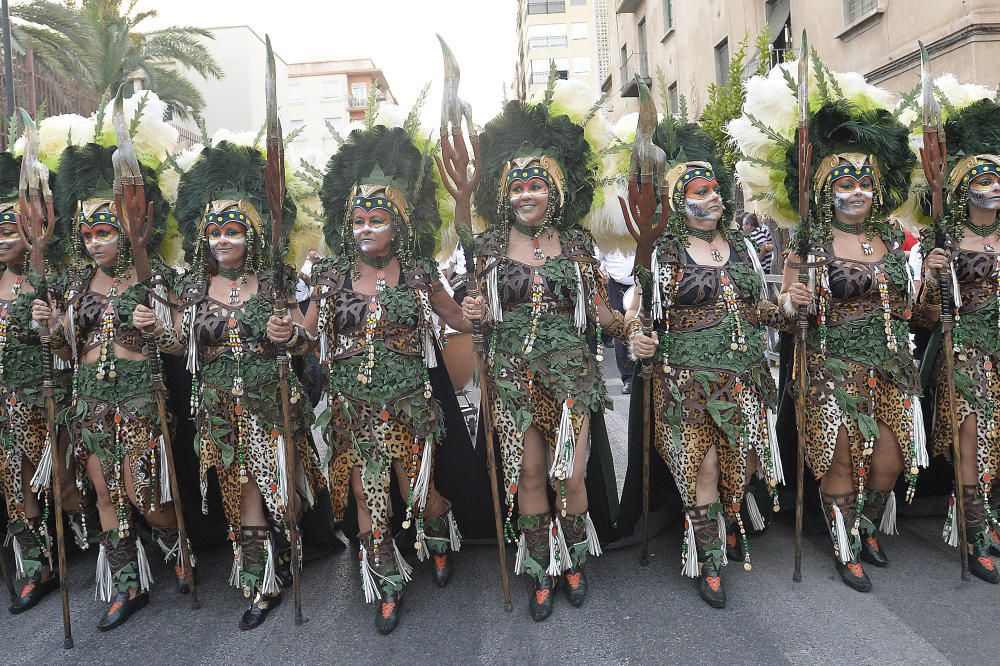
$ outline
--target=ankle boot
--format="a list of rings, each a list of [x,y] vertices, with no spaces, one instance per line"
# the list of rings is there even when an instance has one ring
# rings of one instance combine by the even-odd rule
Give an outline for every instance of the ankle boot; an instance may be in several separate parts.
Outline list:
[[[425,559],[429,556],[433,563],[433,574],[435,583],[440,587],[446,587],[453,573],[453,560],[448,551],[459,551],[461,546],[461,536],[450,508],[442,513],[435,516],[424,516],[423,540],[418,532],[418,540],[420,547],[418,552],[420,559]]]
[[[871,582],[864,570],[859,557],[860,549],[859,539],[851,536],[851,530],[855,523],[856,494],[828,495],[821,492],[821,501],[834,548],[834,557],[837,571],[844,583],[858,592],[869,592],[872,586]]]
[[[367,603],[378,601],[375,619],[375,627],[380,634],[387,635],[395,629],[399,621],[405,583],[409,581],[412,569],[398,552],[392,538],[376,538],[371,531],[359,535],[359,556],[363,586]]]
[[[1000,584],[1000,574],[990,554],[990,550],[993,543],[987,519],[983,498],[979,494],[977,485],[963,485],[966,536],[970,551],[969,560],[969,569],[972,574],[984,581],[993,584]]]
[[[59,587],[59,581],[49,567],[43,548],[46,543],[46,535],[42,528],[40,518],[35,518],[28,521],[18,520],[9,523],[8,528],[14,553],[15,573],[18,579],[25,579],[25,583],[21,589],[16,599],[10,603],[9,612],[13,614],[20,614],[35,606],[47,595]]]
[[[529,612],[533,620],[541,622],[548,618],[553,611],[555,582],[554,574],[548,573],[551,568],[550,540],[553,527],[551,516],[547,514],[528,514],[519,516],[518,523],[521,537],[515,569],[516,573],[527,573],[532,583],[532,593],[529,603]]]
[[[281,588],[276,574],[277,561],[269,527],[255,526],[242,526],[240,533],[240,552],[241,564],[239,582],[245,598],[250,599],[250,604],[241,617],[239,624],[240,630],[251,630],[263,624],[269,613],[281,603]]]
[[[190,591],[190,583],[188,573],[184,570],[180,542],[180,538],[178,528],[159,528],[153,527],[152,532],[154,541],[160,548],[164,555],[164,561],[173,565],[174,575],[176,587],[179,593],[187,595]],[[196,561],[189,542],[187,550],[190,558],[190,577],[194,579]]]
[[[569,549],[571,566],[562,575],[565,595],[573,607],[580,607],[584,603],[588,589],[587,577],[583,568],[589,554],[600,555],[601,550],[588,513],[582,514],[569,514],[560,519],[563,529],[565,540]]]
[[[886,521],[886,512],[889,498],[894,496],[891,491],[884,491],[870,490],[866,492],[860,528],[861,534],[861,547],[860,556],[863,561],[879,568],[889,566],[889,561],[882,545],[877,538],[877,532],[880,528],[886,533],[890,533],[889,525],[894,534],[895,516],[889,516],[890,520]],[[895,509],[892,505],[892,512],[894,515]]]
[[[700,568],[696,583],[699,595],[707,604],[714,608],[725,608],[727,600],[721,577],[721,569],[724,564],[725,544],[720,532],[718,519],[713,516],[722,511],[721,504],[714,504],[689,507],[686,512],[694,534],[694,543]]]
[[[136,541],[130,536],[122,536],[117,529],[100,533],[101,551],[98,558],[98,593],[102,600],[111,602],[109,607],[105,610],[98,623],[98,629],[103,632],[108,631],[124,624],[134,613],[148,605],[150,595],[143,587],[143,577],[140,573],[140,565]]]

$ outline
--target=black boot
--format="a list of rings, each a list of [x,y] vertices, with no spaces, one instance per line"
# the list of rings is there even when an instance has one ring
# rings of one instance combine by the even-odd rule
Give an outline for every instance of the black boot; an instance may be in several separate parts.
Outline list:
[[[180,594],[190,594],[190,583],[189,576],[183,566],[182,555],[180,551],[179,532],[177,528],[154,528],[152,530],[154,540],[163,552],[166,562],[172,562],[176,587]],[[195,566],[195,560],[193,552],[188,544],[188,552],[190,559],[190,579],[196,575]]]
[[[281,588],[277,577],[264,576],[268,568],[267,558],[273,555],[274,549],[271,539],[270,527],[252,526],[242,526],[241,531],[240,553],[241,560],[240,584],[245,597],[251,599],[249,607],[244,611],[239,622],[239,630],[252,630],[263,624],[270,612],[281,603]]]
[[[891,491],[868,490],[866,493],[862,519],[860,528],[861,534],[861,549],[860,554],[861,560],[879,568],[888,566],[889,562],[882,545],[878,540],[876,535],[886,510],[887,501]]]
[[[854,524],[856,501],[856,494],[830,495],[820,492],[828,528],[834,545],[834,556],[836,569],[842,581],[854,590],[861,592],[869,592],[873,585],[864,570],[859,557],[860,547],[857,537],[851,538],[851,530]],[[844,531],[847,536],[848,544],[841,544],[838,538],[838,527],[835,518],[834,505],[838,508],[843,520]],[[842,559],[840,549],[846,549]]]
[[[42,530],[40,518],[27,520],[13,520],[8,525],[8,531],[20,553],[20,557],[17,562],[17,575],[25,579],[25,583],[16,599],[10,603],[9,612],[13,614],[19,614],[28,610],[36,605],[48,594],[58,588],[59,581],[49,569],[43,549],[46,542],[46,537]],[[49,578],[43,581],[44,573],[48,573]]]
[[[522,534],[526,551],[521,553],[523,561],[521,570],[529,575],[532,585],[532,594],[529,601],[529,612],[533,620],[540,622],[545,620],[552,614],[554,603],[555,578],[546,572],[550,563],[549,541],[551,526],[551,516],[547,514],[526,514],[519,517],[518,526]]]
[[[116,529],[100,533],[100,538],[110,573],[104,572],[103,576],[110,575],[113,596],[110,605],[102,615],[97,625],[100,632],[108,631],[122,625],[135,613],[149,604],[149,593],[140,589],[139,566],[136,543],[131,536],[120,536]]]
[[[711,607],[720,609],[726,607],[727,599],[721,576],[721,568],[723,564],[723,549],[726,547],[721,536],[717,519],[708,516],[715,511],[722,511],[721,505],[717,503],[713,505],[701,505],[688,508],[687,514],[694,530],[695,542],[692,546],[696,548],[700,571],[696,583],[699,595]]]
[[[969,569],[972,574],[984,581],[993,584],[1000,584],[1000,574],[990,554],[990,550],[993,544],[982,496],[978,494],[978,487],[974,485],[963,485],[966,536],[970,551],[969,560]]]
[[[424,530],[426,547],[433,563],[433,574],[435,583],[440,587],[446,587],[453,573],[453,559],[449,551],[459,550],[461,536],[454,524],[454,518],[450,509],[436,516],[426,516],[424,520]],[[455,544],[452,540],[452,530],[454,526]]]
[[[571,567],[562,573],[565,596],[572,606],[579,607],[584,603],[588,589],[587,577],[583,567],[591,547],[587,534],[587,514],[567,514],[561,521],[565,538],[570,552],[571,562]]]

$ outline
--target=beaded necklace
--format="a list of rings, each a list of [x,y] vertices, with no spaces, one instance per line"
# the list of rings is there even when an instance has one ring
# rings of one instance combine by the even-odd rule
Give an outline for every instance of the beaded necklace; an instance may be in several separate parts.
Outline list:
[[[690,236],[700,239],[710,246],[712,259],[717,263],[721,263],[723,259],[721,252],[716,246],[715,242],[719,234],[719,229],[703,230],[686,225],[686,233]]]
[[[114,348],[116,310],[114,301],[118,296],[121,282],[127,281],[131,273],[131,268],[121,275],[112,277],[112,283],[107,294],[107,303],[101,318],[100,329],[96,335],[99,346],[99,358],[95,375],[98,380],[103,380],[107,378],[113,380],[117,378],[118,374],[116,370],[116,356]],[[102,271],[110,275],[105,267],[100,266]]]
[[[856,236],[859,243],[865,255],[871,255],[875,252],[870,242],[872,235],[870,231],[864,232],[862,223],[853,224],[843,223],[834,218],[830,222],[832,227],[839,230]]]
[[[975,224],[968,220],[964,220],[964,226],[980,238],[985,252],[994,252],[994,247],[992,243],[986,240],[1000,229],[1000,219],[995,219],[993,223],[981,226]]]
[[[512,223],[512,228],[516,230],[523,235],[531,239],[533,246],[533,255],[536,260],[542,259],[543,255],[540,246],[540,237],[550,229],[550,225],[546,224],[535,226],[525,224],[517,220]]]
[[[370,298],[364,329],[367,361],[363,363],[361,370],[357,376],[357,381],[363,385],[371,383],[372,372],[375,364],[375,333],[379,322],[382,317],[383,309],[379,300],[386,287],[386,275],[384,268],[393,259],[392,255],[378,258],[371,258],[359,253],[358,258],[363,263],[376,268],[375,293]]]

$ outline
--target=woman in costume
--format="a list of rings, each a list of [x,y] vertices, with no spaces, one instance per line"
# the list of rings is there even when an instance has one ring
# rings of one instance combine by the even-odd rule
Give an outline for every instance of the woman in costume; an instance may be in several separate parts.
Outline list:
[[[954,380],[962,463],[962,486],[970,571],[985,582],[1000,584],[1000,575],[990,554],[1000,555],[997,513],[991,492],[995,477],[1000,470],[1000,434],[997,405],[1000,396],[998,319],[1000,312],[1000,227],[997,215],[1000,205],[1000,106],[991,99],[992,92],[979,86],[961,85],[951,76],[937,80],[935,89],[948,98],[948,115],[944,125],[950,161],[946,184],[946,205],[944,218],[933,223],[924,234],[925,259],[920,301],[939,313],[941,301],[940,279],[951,280],[955,307],[953,336],[954,350]],[[930,345],[923,361],[930,374],[934,395],[934,425],[931,437],[932,454],[950,456],[952,419],[946,390],[940,342]],[[956,502],[953,495],[944,531],[946,542],[957,547]],[[940,247],[930,249],[941,240],[954,250],[950,254]]]
[[[576,83],[550,80],[544,102],[511,102],[481,133],[481,179],[475,193],[477,213],[489,223],[477,254],[481,298],[465,297],[462,308],[467,319],[483,319],[488,343],[487,371],[489,403],[484,394],[484,409],[490,409],[495,436],[500,444],[507,514],[503,532],[510,542],[517,538],[513,522],[514,501],[517,497],[519,541],[515,572],[529,574],[533,588],[529,609],[536,622],[551,615],[557,577],[562,577],[570,604],[580,607],[588,589],[583,567],[589,555],[601,555],[597,532],[589,513],[589,496],[585,481],[591,445],[592,412],[601,420],[608,399],[600,368],[600,346],[596,355],[587,339],[600,341],[603,333],[625,341],[625,318],[608,307],[604,283],[599,279],[591,235],[580,223],[591,210],[600,159],[598,152],[609,138],[597,105],[580,107],[580,97],[588,94]],[[548,500],[549,483],[555,491],[555,507]]]
[[[914,158],[908,147],[907,129],[891,114],[889,94],[866,83],[859,74],[834,74],[821,63],[812,69],[810,137],[813,147],[813,164],[799,166],[795,136],[795,115],[785,112],[799,103],[784,78],[795,70],[787,64],[749,82],[743,116],[728,127],[744,155],[736,170],[755,201],[757,211],[791,227],[799,220],[796,208],[800,169],[812,175],[808,229],[797,228],[789,246],[794,249],[807,233],[808,256],[789,252],[779,303],[792,320],[803,305],[792,290],[800,270],[808,270],[815,311],[810,310],[806,359],[809,383],[806,388],[805,436],[809,466],[819,482],[824,515],[832,538],[838,575],[850,588],[864,592],[872,587],[861,561],[883,568],[889,562],[875,532],[895,533],[895,487],[899,473],[906,472],[911,498],[919,466],[927,466],[917,376],[909,345],[908,326],[913,304],[913,284],[901,246],[902,234],[886,218],[906,200]],[[782,108],[780,117],[768,110]]]
[[[432,156],[422,153],[406,130],[375,125],[353,132],[329,162],[321,194],[326,220],[326,237],[335,255],[313,266],[314,303],[309,312],[309,326],[320,338],[320,361],[327,371],[329,404],[320,419],[328,433],[328,463],[334,514],[342,519],[351,487],[357,510],[360,567],[366,602],[379,601],[374,625],[381,634],[388,634],[397,626],[404,587],[412,571],[395,544],[390,516],[391,480],[395,473],[406,508],[402,528],[415,524],[417,558],[432,559],[435,583],[446,586],[453,570],[449,551],[459,551],[461,538],[449,501],[435,489],[433,466],[436,446],[445,441],[444,411],[432,391],[430,369],[437,366],[435,313],[456,330],[472,330],[459,308],[443,288],[433,255],[442,223],[436,198],[436,176]]]
[[[214,469],[218,479],[234,557],[230,584],[242,590],[250,604],[238,624],[243,631],[258,627],[281,601],[281,585],[290,583],[290,536],[287,515],[291,493],[297,493],[308,506],[325,483],[309,435],[312,418],[304,408],[308,402],[294,373],[289,373],[291,418],[297,454],[295,479],[286,479],[282,407],[279,395],[277,344],[284,344],[288,354],[300,354],[310,346],[294,296],[293,272],[285,266],[272,267],[269,212],[264,189],[264,157],[257,148],[224,142],[206,148],[179,181],[175,210],[191,268],[178,289],[183,313],[178,323],[181,348],[186,349],[187,367],[193,376],[192,411],[197,423],[196,448],[199,453],[203,511],[207,513],[208,472]],[[283,218],[289,231],[297,213],[290,197],[285,197]],[[287,314],[280,318],[274,311],[287,306]]]
[[[97,624],[103,632],[118,626],[149,602],[150,569],[133,513],[135,507],[153,529],[154,539],[168,555],[179,549],[176,519],[170,493],[162,433],[152,387],[144,337],[151,334],[160,352],[176,351],[178,342],[170,327],[161,324],[172,319],[168,292],[173,273],[162,263],[154,264],[151,283],[137,283],[132,258],[132,250],[110,188],[114,178],[111,156],[115,148],[94,143],[67,147],[60,158],[59,177],[54,194],[58,215],[70,225],[72,262],[65,299],[65,314],[56,314],[47,302],[34,300],[33,319],[50,324],[54,351],[71,359],[73,366],[72,403],[60,414],[59,421],[71,429],[78,487],[86,475],[96,495],[101,527],[96,594],[110,605]],[[153,205],[154,234],[146,251],[153,255],[163,236],[168,209],[156,183],[155,172],[142,163],[146,197]],[[182,568],[175,567],[178,589],[185,594],[189,587]]]
[[[731,193],[732,177],[718,157],[711,139],[697,126],[668,115],[654,133],[654,142],[665,150],[669,167],[665,179],[670,211],[668,226],[656,243],[652,265],[652,315],[654,331],[650,337],[637,330],[632,337],[633,354],[641,360],[653,359],[654,441],[681,494],[686,514],[683,573],[697,579],[698,594],[711,606],[722,609],[727,601],[720,570],[730,557],[741,558],[747,571],[751,566],[744,515],[749,515],[756,530],[765,526],[757,501],[758,494],[777,504],[776,485],[783,481],[777,440],[768,423],[776,406],[776,392],[765,355],[765,324],[780,325],[780,313],[765,297],[762,269],[752,242],[740,231],[730,227],[726,205]],[[811,297],[805,285],[793,285],[792,293],[798,304],[807,305]],[[756,494],[747,488],[755,471],[763,492]]]

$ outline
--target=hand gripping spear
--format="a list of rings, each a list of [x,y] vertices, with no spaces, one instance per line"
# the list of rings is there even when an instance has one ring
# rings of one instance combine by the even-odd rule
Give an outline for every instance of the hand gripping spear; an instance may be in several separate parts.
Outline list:
[[[936,245],[951,253],[952,239],[948,238],[942,223],[944,208],[944,195],[943,191],[947,165],[947,153],[946,136],[942,130],[940,106],[934,94],[934,83],[929,55],[923,43],[918,41],[921,59],[922,99],[923,112],[922,145],[920,152],[922,167],[932,196],[932,215],[936,223]],[[961,580],[969,580],[968,546],[965,522],[962,464],[954,371],[953,329],[954,325],[954,297],[951,280],[945,272],[938,277],[941,300],[941,310],[942,354],[944,362],[946,398],[948,402],[950,417],[949,423],[952,446],[955,492],[956,518],[951,528],[958,530],[961,559]]]
[[[798,209],[800,222],[797,252],[799,256],[798,279],[801,284],[809,284],[807,260],[810,249],[810,187],[812,156],[812,146],[809,139],[809,54],[806,31],[803,30],[798,59],[798,101],[799,109],[798,132]],[[801,582],[802,538],[806,437],[806,395],[809,379],[807,367],[807,353],[806,340],[809,326],[808,309],[804,307],[799,310],[795,350],[797,381],[796,407],[797,443],[797,464],[793,582]]]
[[[266,143],[267,155],[264,175],[267,198],[271,217],[272,231],[271,245],[273,278],[272,282],[273,313],[281,319],[288,315],[282,247],[283,209],[285,194],[284,149],[277,102],[275,64],[274,55],[269,38],[266,34],[266,72],[265,83],[266,105]],[[286,518],[290,529],[291,565],[295,609],[293,622],[300,626],[303,622],[301,603],[301,565],[300,536],[297,513],[299,506],[295,483],[296,451],[291,415],[289,378],[290,361],[285,342],[276,345],[282,415],[287,495]]]
[[[153,204],[146,201],[143,178],[124,114],[123,103],[124,86],[120,86],[113,105],[112,124],[116,134],[117,148],[113,154],[115,211],[132,248],[137,284],[149,283],[152,277],[147,248],[153,227]],[[164,441],[165,463],[169,471],[170,487],[177,524],[181,565],[190,587],[192,610],[201,607],[198,597],[178,480],[174,461],[166,408],[166,392],[159,354],[154,336],[143,332],[142,337],[148,359],[151,382],[154,390],[161,433]],[[172,326],[173,322],[167,321],[165,325]]]
[[[464,252],[467,270],[475,277],[468,281],[468,295],[473,298],[479,297],[479,276],[475,274],[477,267],[471,217],[471,198],[481,176],[479,139],[472,120],[471,106],[459,98],[460,69],[452,52],[444,40],[438,35],[442,50],[445,74],[442,104],[440,136],[441,140],[441,156],[435,156],[437,166],[446,189],[456,202],[454,224]],[[483,421],[486,445],[486,454],[494,513],[501,580],[505,611],[512,612],[512,605],[500,505],[491,409],[492,401],[485,359],[486,355],[480,321],[474,320],[473,325],[473,346],[477,355],[481,392],[481,417]],[[473,171],[469,173],[470,157],[462,129],[463,117],[468,132],[473,154]]]
[[[38,161],[39,134],[34,122],[22,107],[20,111],[25,131],[25,149],[22,158],[19,186],[19,224],[21,233],[30,246],[30,268],[40,281],[36,298],[49,301],[45,266],[45,253],[56,226],[53,200],[48,181],[48,169]],[[70,619],[68,578],[66,568],[62,497],[63,461],[58,454],[58,432],[56,421],[55,387],[51,332],[47,323],[39,326],[39,336],[42,348],[43,394],[45,400],[47,437],[51,450],[53,477],[50,481],[54,495],[57,555],[64,630],[64,649],[74,647]]]
[[[644,335],[649,336],[652,331],[652,304],[653,290],[660,287],[654,284],[651,269],[655,242],[666,227],[669,211],[669,194],[662,180],[666,172],[666,155],[662,148],[653,143],[653,134],[657,125],[657,113],[653,99],[645,82],[637,74],[640,106],[628,177],[628,203],[620,196],[619,201],[628,230],[637,243],[633,273],[641,288],[641,306],[639,315]],[[650,463],[652,402],[652,362],[645,359],[642,364],[643,388],[643,458],[642,532],[640,562],[645,567],[649,561],[648,549],[649,527]],[[659,194],[661,208],[657,202],[657,190]]]

